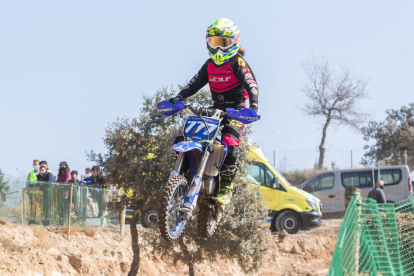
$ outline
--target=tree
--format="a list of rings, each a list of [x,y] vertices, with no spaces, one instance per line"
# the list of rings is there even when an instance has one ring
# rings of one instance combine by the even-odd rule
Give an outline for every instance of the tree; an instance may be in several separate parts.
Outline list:
[[[108,151],[105,155],[92,152],[88,155],[89,159],[98,163],[104,170],[112,183],[118,183],[127,193],[118,199],[117,203],[110,203],[106,206],[113,210],[121,209],[125,205],[134,210],[130,228],[132,240],[133,260],[129,275],[137,275],[139,268],[140,254],[136,224],[142,210],[150,206],[157,205],[171,170],[174,164],[173,154],[171,150],[173,138],[180,134],[186,118],[191,113],[188,109],[169,117],[159,114],[156,109],[156,103],[176,95],[176,90],[164,87],[152,96],[145,96],[139,118],[119,118],[107,127],[104,142]],[[229,252],[226,257],[240,260],[240,264],[255,270],[261,262],[269,244],[267,231],[258,219],[267,215],[263,200],[255,196],[241,173],[236,180],[241,182],[236,191],[232,205],[228,206],[224,220],[215,238],[208,241],[201,241],[196,233],[192,233],[194,221],[190,221],[184,237],[176,244],[169,244],[160,239],[157,231],[150,231],[145,241],[151,242],[151,247],[166,248],[166,254],[172,254],[168,249],[178,245],[178,256],[188,259],[188,264],[194,264],[209,254],[215,256],[221,252]],[[205,106],[211,106],[210,92],[204,89],[192,97],[194,101]],[[244,171],[246,164],[242,157],[240,170]],[[247,262],[247,258],[255,258],[253,263]],[[194,251],[193,248],[202,248],[201,252]]]
[[[328,61],[322,58],[311,57],[312,59],[302,64],[308,79],[303,85],[301,90],[307,98],[308,102],[301,110],[307,115],[323,119],[322,138],[319,147],[319,154],[318,169],[322,169],[325,155],[325,144],[328,126],[332,123],[347,125],[354,129],[359,131],[361,124],[365,122],[367,114],[359,110],[357,105],[360,100],[367,97],[367,93],[365,89],[367,85],[367,81],[362,77],[357,77],[351,73],[351,69],[343,66],[339,73],[333,72],[329,65]]]
[[[8,183],[10,181],[5,181],[4,178],[4,176],[1,170],[0,171],[0,193],[7,193],[9,191],[10,187],[9,188]]]
[[[369,122],[368,126],[363,128],[364,140],[368,142],[373,140],[374,144],[363,146],[366,151],[362,160],[362,164],[371,164],[385,159],[389,165],[399,165],[405,163],[405,151],[407,152],[408,158],[408,164],[410,167],[414,166],[414,149],[412,146],[414,143],[414,103],[410,103],[408,106],[404,106],[397,110],[390,109],[386,111],[387,116],[385,120],[379,122],[373,121]]]
[[[263,198],[257,197],[243,173],[239,173],[236,177],[235,182],[235,192],[231,204],[226,207],[226,212],[224,218],[219,224],[217,232],[209,239],[200,238],[196,230],[196,219],[190,220],[184,234],[180,237],[177,244],[166,242],[160,235],[158,231],[151,231],[147,232],[143,239],[146,247],[152,249],[149,253],[148,257],[163,256],[169,256],[175,264],[178,260],[188,263],[190,276],[195,275],[195,270],[194,265],[205,260],[215,261],[219,258],[236,261],[245,273],[251,273],[257,271],[264,262],[271,239],[270,231],[263,224],[261,219],[267,217],[267,212]],[[247,152],[250,146],[243,138],[240,149],[240,157],[239,171],[243,172],[251,161],[247,157]]]

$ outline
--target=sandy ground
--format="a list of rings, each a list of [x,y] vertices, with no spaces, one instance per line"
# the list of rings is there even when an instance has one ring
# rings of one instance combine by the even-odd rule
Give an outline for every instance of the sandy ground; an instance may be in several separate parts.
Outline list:
[[[70,241],[66,239],[65,229],[59,229],[55,227],[25,226],[8,223],[0,226],[0,275],[112,275],[127,275],[132,257],[130,246],[130,235],[128,230],[121,239],[119,233],[99,230],[86,232],[75,229]],[[334,251],[341,220],[324,220],[322,227],[308,231],[301,231],[296,235],[287,235],[271,234],[274,238],[269,251],[266,263],[256,275],[327,275],[328,267]],[[153,260],[143,257],[141,261],[140,275],[188,275],[188,266],[180,262],[175,266],[171,266],[171,262],[160,257]],[[243,275],[237,264],[220,260],[216,263],[206,262],[195,265],[196,275]]]

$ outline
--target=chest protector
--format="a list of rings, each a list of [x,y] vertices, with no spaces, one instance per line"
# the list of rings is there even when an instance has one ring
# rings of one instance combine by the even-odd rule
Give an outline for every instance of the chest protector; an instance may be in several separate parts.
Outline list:
[[[219,67],[212,61],[208,65],[207,69],[208,77],[208,82],[211,90],[215,92],[220,93],[230,90],[236,87],[241,85],[241,83],[234,73],[231,66],[228,61],[223,65]]]

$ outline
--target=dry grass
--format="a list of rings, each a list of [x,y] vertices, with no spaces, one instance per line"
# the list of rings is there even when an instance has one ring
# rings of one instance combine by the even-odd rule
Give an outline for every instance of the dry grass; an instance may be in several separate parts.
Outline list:
[[[82,231],[84,232],[86,236],[93,237],[95,237],[97,230],[97,228],[87,227],[89,228],[86,228]]]
[[[54,246],[55,242],[49,237],[49,233],[48,232],[44,227],[40,226],[35,226],[37,227],[33,227],[33,233],[36,238],[37,238],[32,245],[38,248],[41,248],[47,250]]]
[[[326,171],[326,169],[318,170],[320,169],[310,169],[308,170],[297,170],[290,172],[283,173],[283,175],[289,182],[291,184],[294,186],[298,187],[313,176],[321,172]]]

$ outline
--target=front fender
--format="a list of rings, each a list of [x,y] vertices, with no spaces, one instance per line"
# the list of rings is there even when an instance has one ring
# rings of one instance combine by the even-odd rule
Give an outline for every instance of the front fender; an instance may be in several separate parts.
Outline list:
[[[203,151],[203,145],[199,143],[192,141],[183,141],[176,144],[174,144],[172,149],[175,151],[180,152],[187,152],[193,150],[197,150],[201,152]]]

